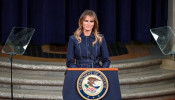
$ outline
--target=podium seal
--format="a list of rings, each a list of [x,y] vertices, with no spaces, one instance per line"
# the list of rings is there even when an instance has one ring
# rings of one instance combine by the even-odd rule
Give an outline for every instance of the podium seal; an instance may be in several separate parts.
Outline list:
[[[98,100],[104,97],[108,90],[108,82],[107,78],[101,71],[94,69],[90,69],[85,71],[79,76],[77,83],[77,88],[78,92],[81,96],[82,97],[87,100]]]

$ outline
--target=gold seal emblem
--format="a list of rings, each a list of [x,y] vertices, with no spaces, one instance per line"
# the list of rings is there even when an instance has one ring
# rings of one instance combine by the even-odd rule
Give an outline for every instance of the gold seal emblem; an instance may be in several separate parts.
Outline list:
[[[85,71],[79,76],[77,83],[77,88],[78,92],[81,96],[82,97],[85,99],[91,100],[95,100],[98,99],[98,100],[104,97],[107,92],[108,88],[108,81],[106,77],[101,71],[94,69],[90,69]]]

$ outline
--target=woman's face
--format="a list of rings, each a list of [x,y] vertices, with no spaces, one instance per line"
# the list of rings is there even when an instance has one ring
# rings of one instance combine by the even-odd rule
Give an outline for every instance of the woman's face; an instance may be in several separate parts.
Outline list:
[[[86,19],[83,21],[83,31],[92,31],[92,30],[94,26],[94,18],[88,15],[84,18]]]

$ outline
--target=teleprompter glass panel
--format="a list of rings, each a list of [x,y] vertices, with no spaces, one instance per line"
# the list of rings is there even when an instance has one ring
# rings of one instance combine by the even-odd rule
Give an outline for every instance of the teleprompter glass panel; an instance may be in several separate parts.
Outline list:
[[[170,26],[164,26],[166,27],[162,27],[150,29],[150,31],[151,33],[158,45],[163,54],[166,55],[175,54],[175,35],[173,31]]]
[[[35,30],[34,28],[17,27],[16,27],[14,27],[11,32],[2,50],[2,53],[5,53],[10,54],[10,53],[14,54],[23,55],[30,41]]]

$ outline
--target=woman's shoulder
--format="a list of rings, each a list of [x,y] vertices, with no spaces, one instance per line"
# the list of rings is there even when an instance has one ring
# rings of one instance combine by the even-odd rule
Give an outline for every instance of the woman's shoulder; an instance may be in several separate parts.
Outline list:
[[[99,34],[100,37],[104,38],[104,35],[103,34]]]
[[[69,36],[69,41],[71,41],[77,43],[78,41],[74,35],[70,35],[72,36]]]
[[[77,40],[76,39],[74,35],[72,35],[68,37],[70,38],[69,39],[73,40]]]

